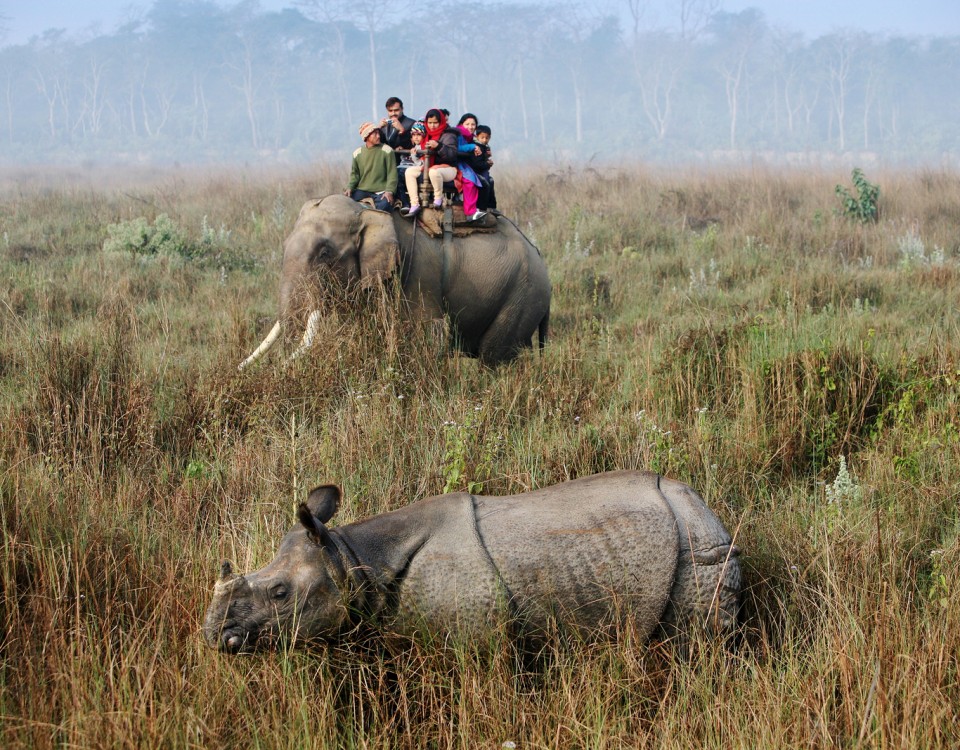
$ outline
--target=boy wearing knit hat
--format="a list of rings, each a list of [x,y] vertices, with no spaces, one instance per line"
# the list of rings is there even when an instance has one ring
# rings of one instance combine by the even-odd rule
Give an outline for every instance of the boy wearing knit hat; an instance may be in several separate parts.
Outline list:
[[[381,145],[381,132],[374,123],[364,122],[359,128],[360,135],[365,144],[353,152],[350,179],[344,194],[356,201],[372,197],[376,208],[386,211],[392,211],[394,195],[397,185],[397,165],[393,151],[388,145]]]

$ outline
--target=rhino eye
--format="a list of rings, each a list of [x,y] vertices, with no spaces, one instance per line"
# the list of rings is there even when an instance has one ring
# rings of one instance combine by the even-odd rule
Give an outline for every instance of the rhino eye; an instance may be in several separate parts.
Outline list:
[[[277,600],[281,600],[286,599],[288,595],[288,591],[285,585],[278,583],[270,588],[269,593],[272,599]]]

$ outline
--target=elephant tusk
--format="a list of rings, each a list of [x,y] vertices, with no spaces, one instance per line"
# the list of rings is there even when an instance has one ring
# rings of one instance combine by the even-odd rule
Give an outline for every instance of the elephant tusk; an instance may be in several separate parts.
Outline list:
[[[314,310],[309,315],[302,341],[289,358],[287,362],[291,362],[303,355],[313,342],[319,327],[320,317],[321,314],[319,310]]]
[[[257,348],[254,352],[239,364],[238,370],[242,370],[259,358],[264,353],[271,348],[281,333],[281,322],[278,320],[261,344]]]

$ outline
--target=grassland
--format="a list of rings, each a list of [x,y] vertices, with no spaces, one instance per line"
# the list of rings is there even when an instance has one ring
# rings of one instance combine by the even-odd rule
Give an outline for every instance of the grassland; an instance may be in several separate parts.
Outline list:
[[[847,174],[756,170],[665,173],[635,169],[619,173],[529,171],[499,174],[501,205],[541,246],[555,287],[549,348],[492,372],[438,350],[428,334],[394,315],[390,300],[327,301],[323,340],[313,355],[286,369],[277,357],[240,375],[235,368],[273,321],[281,245],[303,199],[339,188],[337,172],[120,175],[9,173],[0,176],[0,581],[0,744],[4,747],[265,747],[469,748],[770,747],[956,747],[960,740],[960,176],[934,171],[868,174],[882,188],[880,222],[862,225],[839,216],[834,188]],[[638,466],[691,482],[732,530],[745,553],[743,624],[735,643],[559,645],[537,665],[518,664],[507,648],[460,650],[425,644],[366,643],[228,659],[202,646],[198,628],[221,558],[245,572],[268,562],[306,489],[329,480],[345,488],[340,524],[450,489],[516,492],[595,472]]]

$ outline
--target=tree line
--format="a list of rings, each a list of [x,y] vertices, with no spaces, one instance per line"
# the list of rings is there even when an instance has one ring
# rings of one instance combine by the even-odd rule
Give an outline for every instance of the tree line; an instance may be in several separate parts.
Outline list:
[[[294,8],[266,12],[253,0],[225,8],[206,0],[157,0],[142,16],[97,36],[50,30],[24,43],[0,47],[0,159],[6,162],[316,160],[359,145],[358,123],[383,115],[383,100],[397,94],[414,117],[433,106],[447,107],[455,116],[469,109],[493,128],[495,149],[518,158],[691,160],[741,158],[759,153],[781,160],[875,155],[889,161],[955,162],[960,153],[960,37],[921,38],[845,30],[814,38],[772,27],[760,11],[717,12],[709,1],[677,28],[645,28],[641,0],[623,0],[622,5],[497,3],[472,13],[446,0],[426,6],[401,5],[395,0],[300,0]]]

